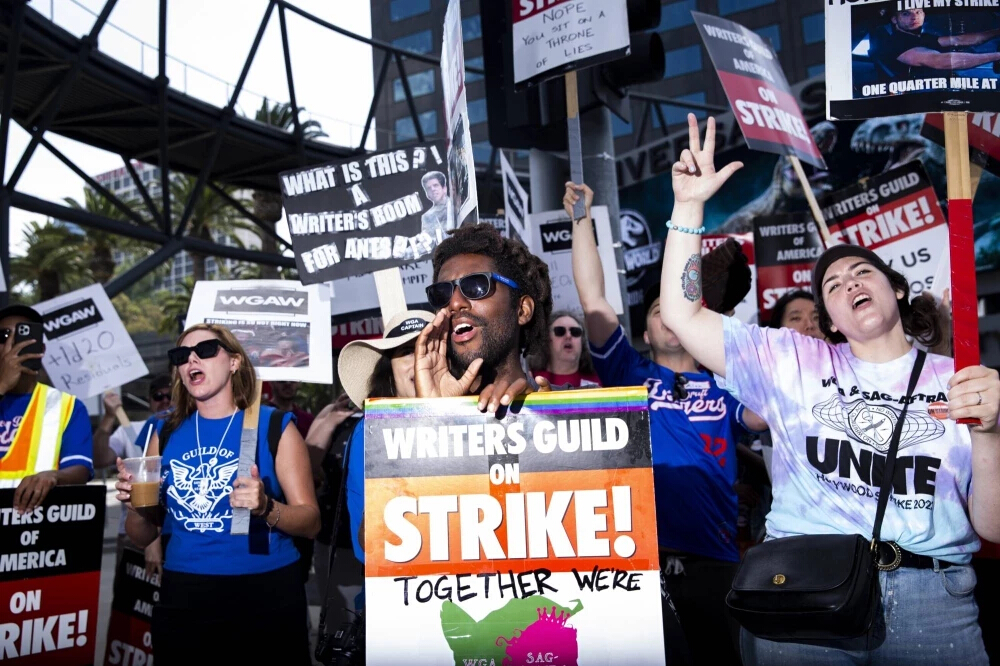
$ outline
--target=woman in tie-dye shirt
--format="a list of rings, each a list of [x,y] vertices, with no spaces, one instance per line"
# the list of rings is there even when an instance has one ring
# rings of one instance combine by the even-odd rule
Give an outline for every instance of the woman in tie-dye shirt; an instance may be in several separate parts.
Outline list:
[[[818,260],[812,280],[825,341],[785,329],[765,329],[721,316],[701,306],[700,243],[705,203],[742,164],[733,162],[716,172],[713,161],[715,130],[710,118],[703,148],[696,121],[689,116],[690,145],[672,171],[675,204],[664,254],[662,293],[664,322],[699,362],[720,376],[743,404],[767,420],[774,443],[774,506],[767,518],[768,539],[807,534],[872,534],[883,462],[902,405],[916,354],[911,338],[932,347],[941,334],[930,302],[910,302],[908,281],[868,249],[842,245],[829,250]],[[881,540],[899,545],[902,565],[879,573],[884,609],[878,631],[847,649],[767,641],[743,632],[742,649],[746,664],[808,663],[812,664],[987,663],[974,598],[975,575],[968,561],[980,545],[977,533],[990,540],[1000,539],[1000,380],[996,371],[978,365],[955,372],[950,358],[930,354],[920,375],[902,429],[892,492],[881,531]],[[928,414],[931,403],[941,403],[942,419]],[[971,417],[983,424],[971,428],[956,422]]]

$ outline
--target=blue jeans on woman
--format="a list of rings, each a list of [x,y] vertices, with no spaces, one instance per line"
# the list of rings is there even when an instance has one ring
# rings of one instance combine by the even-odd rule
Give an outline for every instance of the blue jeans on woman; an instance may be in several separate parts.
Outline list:
[[[823,666],[856,665],[874,666],[938,664],[989,666],[978,621],[978,609],[973,594],[976,583],[976,574],[970,565],[956,565],[939,570],[936,561],[934,569],[901,568],[890,572],[880,572],[883,612],[879,617],[880,622],[866,650],[864,645],[856,645],[857,649],[838,649],[832,647],[770,641],[755,637],[744,629],[741,633],[741,652],[744,666],[760,666],[806,664]]]

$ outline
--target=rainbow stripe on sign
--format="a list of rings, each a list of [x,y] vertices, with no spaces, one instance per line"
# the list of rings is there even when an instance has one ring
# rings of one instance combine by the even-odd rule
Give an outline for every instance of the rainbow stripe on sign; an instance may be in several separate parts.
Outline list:
[[[540,415],[555,415],[609,412],[642,411],[647,409],[648,394],[644,386],[631,387],[539,392],[528,394],[523,400],[515,403],[513,411],[518,412],[523,406]],[[423,418],[440,415],[458,416],[480,414],[477,395],[453,398],[436,398],[414,399],[384,398],[365,400],[365,416],[367,420],[386,418]]]

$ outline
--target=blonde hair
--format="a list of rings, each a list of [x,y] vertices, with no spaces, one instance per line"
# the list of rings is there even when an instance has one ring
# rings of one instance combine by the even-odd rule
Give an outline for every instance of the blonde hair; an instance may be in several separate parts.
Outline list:
[[[207,331],[211,333],[227,347],[231,356],[239,356],[241,360],[238,370],[231,375],[231,380],[234,401],[238,409],[245,410],[253,403],[256,397],[256,373],[244,349],[237,338],[226,327],[216,324],[201,324],[192,325],[180,335],[177,341],[179,347],[182,340],[191,333],[197,331]],[[174,369],[173,373],[172,390],[171,390],[174,409],[167,419],[166,426],[174,432],[196,409],[195,400],[186,389],[181,379],[181,374]]]

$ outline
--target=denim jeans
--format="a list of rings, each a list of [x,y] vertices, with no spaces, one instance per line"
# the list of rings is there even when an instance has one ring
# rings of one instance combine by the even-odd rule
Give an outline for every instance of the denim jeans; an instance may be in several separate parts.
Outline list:
[[[745,666],[763,666],[791,664],[888,666],[897,664],[914,665],[988,665],[978,618],[978,608],[973,596],[977,576],[970,565],[954,566],[942,570],[902,568],[889,572],[879,572],[883,607],[876,638],[868,645],[869,649],[847,649],[792,643],[780,643],[757,638],[745,630],[741,631],[741,651]]]

